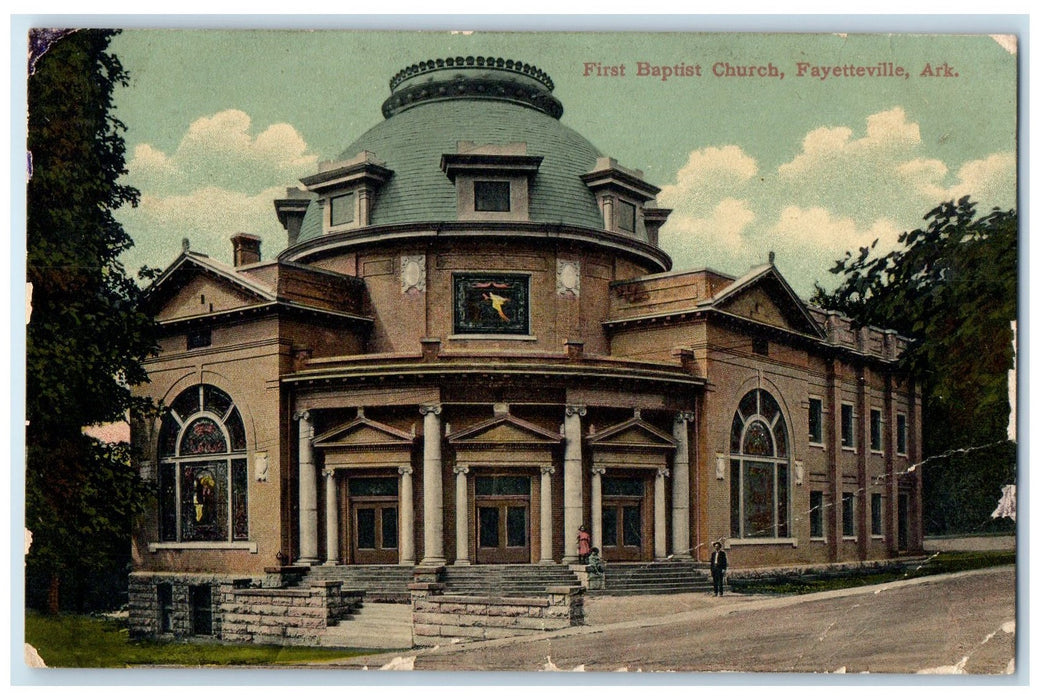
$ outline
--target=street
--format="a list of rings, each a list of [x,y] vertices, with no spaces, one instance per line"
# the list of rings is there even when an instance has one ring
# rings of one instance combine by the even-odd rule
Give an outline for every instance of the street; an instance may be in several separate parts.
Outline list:
[[[702,671],[849,673],[943,673],[998,674],[1013,672],[1015,648],[1015,568],[1002,567],[845,590],[786,597],[728,595],[722,598],[696,594],[621,599],[599,598],[588,601],[587,625],[529,637],[460,644],[454,646],[354,659],[342,665],[375,669],[390,663],[391,667],[443,671],[469,670]]]

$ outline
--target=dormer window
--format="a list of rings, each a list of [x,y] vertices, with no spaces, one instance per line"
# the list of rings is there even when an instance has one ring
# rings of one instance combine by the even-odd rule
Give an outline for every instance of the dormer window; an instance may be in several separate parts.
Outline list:
[[[656,239],[657,230],[667,217],[668,210],[651,207],[650,225],[649,230],[644,219],[644,206],[654,200],[660,189],[644,180],[642,171],[625,168],[611,158],[602,157],[597,159],[595,168],[580,177],[596,197],[603,216],[604,230],[622,233],[646,240]]]
[[[458,142],[458,153],[442,154],[441,168],[455,184],[457,199],[457,212],[459,220],[529,221],[529,186],[541,163],[543,157],[526,155],[526,144],[518,143],[499,145],[479,145],[469,142]]]
[[[493,181],[477,180],[473,182],[474,194],[474,210],[480,212],[510,212],[510,181]]]
[[[632,233],[636,233],[636,222],[637,210],[635,205],[623,200],[619,200],[617,206],[617,228],[622,231]]]
[[[394,174],[370,152],[364,151],[352,159],[331,163],[322,163],[318,174],[300,179],[308,190],[318,195],[318,201],[323,210],[323,232],[328,235],[369,225],[372,205],[378,188]]]

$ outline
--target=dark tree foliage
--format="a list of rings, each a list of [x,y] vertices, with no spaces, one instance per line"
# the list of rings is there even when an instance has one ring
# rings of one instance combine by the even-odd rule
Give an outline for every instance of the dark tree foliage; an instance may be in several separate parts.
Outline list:
[[[129,466],[128,446],[106,446],[82,434],[82,427],[125,418],[126,411],[146,405],[131,395],[132,387],[147,380],[141,361],[156,350],[154,323],[140,308],[141,289],[127,274],[117,257],[133,244],[112,213],[122,205],[137,205],[139,192],[118,182],[125,169],[124,125],[112,116],[114,87],[127,84],[127,74],[108,47],[114,31],[79,30],[60,37],[36,60],[28,81],[28,143],[30,175],[27,190],[27,278],[31,285],[31,313],[27,330],[26,407],[26,525],[33,534],[33,545],[26,562],[27,600],[35,601],[45,580],[49,610],[83,603],[90,584],[112,571],[125,571],[129,558],[130,517],[141,501],[139,485]],[[61,596],[62,581],[72,589]]]
[[[836,263],[831,271],[844,275],[844,282],[831,294],[817,286],[814,303],[843,312],[861,323],[893,329],[913,339],[903,364],[920,383],[923,402],[923,456],[932,457],[965,448],[990,447],[933,458],[925,467],[925,527],[930,534],[983,530],[1000,496],[1000,487],[1015,480],[1015,448],[1006,441],[1009,412],[1008,371],[1014,365],[1011,322],[1016,319],[1018,218],[1015,210],[996,210],[978,217],[973,203],[966,197],[941,204],[925,216],[926,226],[901,234],[898,249],[881,256],[876,250],[877,241]]]

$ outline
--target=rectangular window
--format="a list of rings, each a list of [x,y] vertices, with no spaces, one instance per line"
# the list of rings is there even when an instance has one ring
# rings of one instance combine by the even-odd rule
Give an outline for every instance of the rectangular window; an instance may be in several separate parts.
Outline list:
[[[882,452],[882,412],[878,409],[871,409],[870,414],[870,449],[875,452]]]
[[[617,225],[620,230],[632,233],[636,231],[636,207],[632,204],[622,200],[618,200],[617,205]]]
[[[897,414],[897,454],[905,456],[907,453],[907,422],[905,414]]]
[[[843,448],[855,449],[854,422],[854,413],[852,404],[841,404],[841,444]]]
[[[347,224],[354,221],[355,197],[354,193],[342,195],[341,196],[333,197],[329,200],[330,210],[330,226],[337,226]]]
[[[823,501],[824,495],[822,491],[810,491],[810,537],[815,538],[824,538],[824,524]]]
[[[159,629],[160,633],[168,633],[173,631],[173,608],[172,583],[161,583],[157,585],[157,593],[159,613]]]
[[[842,518],[843,524],[842,528],[844,537],[855,537],[855,495],[851,492],[843,492],[842,497]]]
[[[871,495],[871,535],[878,536],[882,535],[883,521],[882,494],[875,493]]]
[[[209,585],[194,585],[189,587],[189,591],[192,625],[192,633],[196,635],[212,635],[213,631],[212,618],[212,593]]]
[[[474,211],[499,212],[510,212],[510,183],[506,181],[474,181]]]
[[[203,347],[207,347],[211,345],[211,330],[207,328],[188,332],[187,337],[187,349],[189,350]]]
[[[761,338],[752,338],[752,352],[757,355],[768,356],[769,352],[769,347],[768,340]]]
[[[529,291],[530,279],[528,275],[512,274],[455,273],[453,277],[454,297],[454,334],[495,334],[528,335],[530,330],[529,319]]]
[[[823,444],[823,415],[822,400],[818,398],[809,398],[809,442],[812,444]]]
[[[228,541],[228,465],[226,461],[185,463],[181,467],[181,541]]]

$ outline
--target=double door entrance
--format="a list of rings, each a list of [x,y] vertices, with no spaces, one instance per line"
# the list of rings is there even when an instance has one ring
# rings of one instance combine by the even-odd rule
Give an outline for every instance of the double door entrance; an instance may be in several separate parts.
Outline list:
[[[394,477],[349,478],[346,490],[349,516],[347,524],[349,531],[341,540],[349,547],[347,562],[355,564],[394,564],[399,562],[399,522],[398,479]]]
[[[651,538],[646,536],[649,530],[648,518],[651,514],[647,498],[648,491],[646,478],[641,476],[604,476],[602,480],[602,510],[601,514],[603,557],[606,561],[638,561],[651,559]]]
[[[474,514],[477,563],[529,563],[531,559],[530,547],[531,533],[531,477],[506,475],[508,476],[475,476],[474,481]]]

